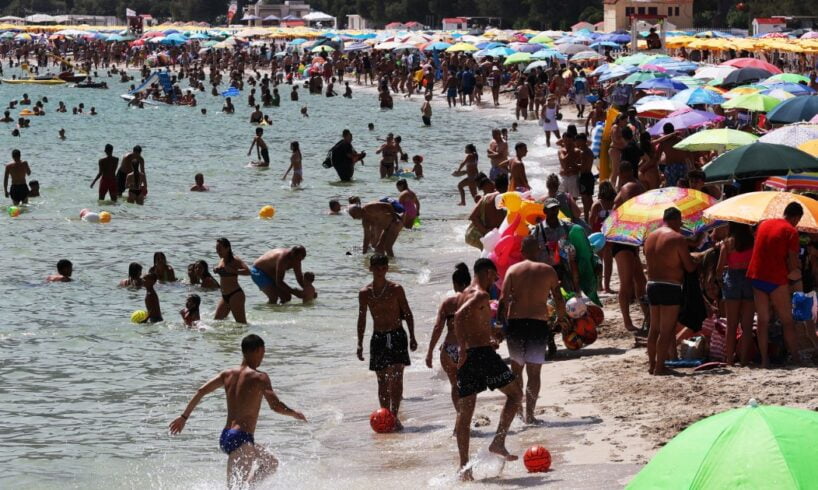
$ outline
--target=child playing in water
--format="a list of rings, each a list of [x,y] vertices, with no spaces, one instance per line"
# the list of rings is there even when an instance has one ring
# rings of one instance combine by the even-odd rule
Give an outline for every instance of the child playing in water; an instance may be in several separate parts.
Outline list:
[[[40,188],[39,183],[37,180],[33,180],[29,182],[29,190],[28,197],[31,198],[36,197],[40,197]]]
[[[70,260],[64,259],[60,259],[57,263],[57,274],[49,275],[46,279],[47,282],[70,282],[72,281],[71,277],[73,272],[73,265]]]
[[[201,300],[200,296],[196,294],[192,294],[188,296],[184,308],[180,310],[180,314],[186,326],[190,327],[200,320],[200,313],[199,311]]]
[[[414,165],[412,171],[415,175],[416,179],[420,179],[423,178],[423,166],[422,168],[423,157],[420,155],[414,155],[412,159]]]
[[[413,227],[415,219],[419,216],[420,206],[419,200],[414,192],[409,189],[407,181],[405,179],[401,179],[396,182],[396,187],[400,193],[398,199],[404,210],[402,221],[405,228],[410,229]]]
[[[340,204],[336,199],[335,201],[334,199],[329,201],[329,207],[330,211],[327,213],[330,215],[340,215],[341,213],[341,209],[342,209]]]
[[[146,290],[145,303],[146,309],[148,314],[147,323],[154,323],[163,321],[159,299],[154,287],[157,280],[157,274],[150,272],[143,277],[143,284]]]
[[[303,304],[308,304],[317,299],[317,293],[315,288],[313,285],[315,277],[313,272],[305,272],[303,276],[304,282],[303,290],[302,295],[302,300]]]
[[[451,174],[456,177],[466,176],[460,181],[457,186],[461,199],[459,205],[465,206],[465,188],[468,187],[473,199],[477,201],[476,178],[478,171],[477,161],[478,157],[476,149],[472,143],[465,146],[465,157],[456,171]]]
[[[308,108],[307,106],[303,106],[300,111],[303,117],[309,117],[308,112]]]
[[[258,161],[252,163],[253,166],[264,167],[268,167],[270,162],[269,154],[267,146],[262,137],[263,133],[263,129],[259,127],[255,131],[255,136],[248,151],[248,156],[250,156],[253,148],[256,147]]]
[[[281,180],[286,180],[288,174],[292,171],[291,188],[296,188],[300,186],[303,178],[302,161],[302,156],[300,150],[299,144],[297,141],[293,141],[290,146],[292,152],[290,165]]]

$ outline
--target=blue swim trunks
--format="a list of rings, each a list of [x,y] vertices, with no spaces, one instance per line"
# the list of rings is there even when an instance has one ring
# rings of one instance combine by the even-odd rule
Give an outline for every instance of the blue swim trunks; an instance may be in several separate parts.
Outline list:
[[[221,434],[219,443],[221,450],[227,454],[231,453],[246,443],[254,444],[254,439],[253,434],[234,429],[224,429]]]
[[[253,281],[260,289],[275,285],[273,279],[268,276],[265,272],[253,265],[250,270],[250,274]]]

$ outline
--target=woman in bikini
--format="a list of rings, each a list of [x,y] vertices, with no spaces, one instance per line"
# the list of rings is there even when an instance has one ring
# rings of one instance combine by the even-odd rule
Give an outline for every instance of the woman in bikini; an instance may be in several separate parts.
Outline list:
[[[616,189],[618,186],[619,164],[622,158],[622,151],[626,146],[624,138],[622,136],[622,129],[627,126],[627,114],[620,114],[615,120],[615,122],[612,127],[611,136],[611,142],[609,152],[611,175],[610,179]]]
[[[471,282],[471,278],[467,264],[460,263],[455,266],[455,270],[452,275],[453,288],[457,294],[447,298],[442,302],[439,308],[436,321],[432,333],[426,358],[426,364],[428,368],[433,368],[433,351],[442,334],[444,325],[447,329],[446,336],[440,350],[440,363],[451,384],[451,399],[457,412],[459,398],[458,394],[457,375],[459,356],[458,344],[454,329],[454,317],[458,307],[458,296]]]
[[[394,173],[397,163],[398,148],[395,142],[393,133],[389,133],[384,144],[377,150],[376,154],[382,154],[382,158],[380,164],[380,174],[381,178],[391,177]]]
[[[616,193],[610,181],[604,181],[599,184],[598,198],[593,204],[590,211],[590,224],[593,233],[601,232],[603,223],[610,214],[612,210]],[[600,253],[603,264],[603,292],[611,294],[616,292],[610,289],[611,275],[612,277],[613,258],[610,244],[606,244]]]
[[[146,192],[146,182],[143,175],[139,170],[139,165],[134,165],[131,173],[127,175],[125,182],[125,186],[127,190],[127,203],[135,203],[139,205],[143,205]]]
[[[219,302],[215,314],[215,320],[224,320],[231,312],[236,323],[246,324],[245,307],[245,295],[238,282],[238,275],[249,275],[250,271],[247,265],[239,258],[233,255],[231,245],[228,239],[224,238],[217,239],[216,251],[220,258],[218,266],[212,270],[221,277],[221,287],[222,298]]]
[[[153,259],[153,266],[149,269],[149,273],[153,273],[157,275],[157,278],[160,283],[171,282],[176,282],[177,280],[173,267],[168,264],[166,256],[163,252],[155,252]]]
[[[194,265],[194,271],[199,284],[202,289],[219,289],[220,287],[219,283],[210,273],[207,262],[203,260],[199,260]]]
[[[285,180],[290,171],[293,173],[291,183],[291,188],[295,188],[300,187],[303,178],[302,157],[299,144],[297,141],[293,141],[290,146],[292,153],[290,166],[287,170],[281,180]]]

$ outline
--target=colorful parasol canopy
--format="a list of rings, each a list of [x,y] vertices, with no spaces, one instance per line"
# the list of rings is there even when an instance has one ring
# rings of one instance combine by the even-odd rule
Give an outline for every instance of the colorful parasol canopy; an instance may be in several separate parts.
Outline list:
[[[731,150],[757,141],[758,137],[750,133],[731,129],[720,128],[700,131],[685,138],[674,146],[675,149],[687,151],[722,151]]]
[[[700,105],[698,104],[713,105],[725,103],[725,98],[715,92],[701,88],[688,88],[690,89],[683,90],[673,96],[672,100],[680,102],[687,105]]]
[[[784,176],[774,176],[767,179],[762,185],[770,188],[783,191],[818,191],[818,173],[812,172],[806,172],[804,173],[794,173]]]
[[[802,195],[789,192],[769,191],[760,191],[741,194],[716,204],[705,211],[704,216],[709,222],[720,221],[730,221],[748,224],[755,224],[767,219],[782,218],[785,207],[792,202],[797,202],[801,204],[804,210],[804,214],[796,227],[800,231],[808,233],[818,233],[818,201]]]
[[[797,123],[778,128],[767,133],[760,138],[760,142],[785,145],[792,147],[797,147],[802,144],[814,139],[818,139],[818,124],[812,123]]]
[[[773,406],[759,406],[752,400],[749,406],[717,414],[695,423],[668,442],[627,486],[626,490],[659,489],[719,489],[723,490],[746,489],[762,489],[793,490],[813,487],[818,478],[818,445],[814,444],[814,436],[818,430],[818,413],[811,410]]]
[[[649,128],[648,132],[653,136],[658,136],[663,134],[663,126],[667,123],[673,124],[675,130],[695,128],[722,121],[725,117],[709,112],[690,109],[683,109],[676,112],[672,113],[667,117],[658,121],[655,125]]]
[[[777,175],[785,175],[792,171],[818,171],[818,159],[809,154],[795,148],[783,145],[759,142],[743,146],[727,152],[719,156],[703,167],[707,181],[724,181],[736,178],[766,177]]]
[[[818,157],[818,138],[807,141],[807,142],[798,145],[797,148],[813,156]]]
[[[730,66],[740,68],[755,68],[768,71],[772,74],[781,74],[782,70],[771,64],[759,59],[751,58],[735,58],[723,63],[722,66]]]
[[[603,224],[603,232],[607,241],[632,245],[641,246],[648,234],[663,225],[663,212],[670,207],[676,207],[682,212],[683,231],[690,234],[695,234],[706,230],[711,224],[703,218],[703,211],[716,203],[716,199],[698,190],[675,187],[667,187],[649,191],[632,198],[613,211]]]
[[[754,112],[769,112],[782,102],[781,100],[767,95],[763,95],[759,93],[752,93],[750,94],[740,95],[721,105],[726,109],[739,108]]]

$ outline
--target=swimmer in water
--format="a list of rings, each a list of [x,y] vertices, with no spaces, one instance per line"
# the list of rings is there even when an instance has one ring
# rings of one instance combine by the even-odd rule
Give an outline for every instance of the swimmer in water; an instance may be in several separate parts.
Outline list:
[[[57,268],[57,274],[49,275],[46,279],[47,282],[70,282],[72,281],[71,277],[73,272],[73,264],[68,259],[62,259],[58,261],[56,268]]]
[[[200,296],[196,294],[192,294],[188,296],[184,308],[179,312],[185,325],[189,327],[194,326],[196,322],[200,321],[200,315],[199,311],[201,302]]]
[[[302,157],[298,141],[293,141],[290,146],[292,152],[290,165],[281,180],[286,180],[288,174],[292,171],[293,174],[290,186],[292,188],[300,187],[303,178]]]
[[[191,192],[205,192],[209,191],[209,187],[204,184],[204,177],[202,173],[197,173],[194,177],[195,183],[190,189]]]
[[[37,180],[33,180],[29,182],[29,192],[28,197],[31,198],[36,197],[40,197],[40,186],[38,181]]]
[[[202,289],[209,290],[219,289],[220,287],[219,283],[211,274],[208,268],[208,263],[204,260],[199,260],[192,265],[197,282]]]
[[[128,277],[119,282],[119,287],[122,287],[134,289],[141,289],[143,286],[142,273],[143,267],[139,263],[133,262],[129,264]]]
[[[5,166],[4,185],[5,197],[11,198],[13,205],[16,205],[28,203],[29,192],[29,188],[26,182],[26,177],[31,175],[31,170],[27,161],[21,160],[21,151],[15,148],[12,152],[12,157],[13,161]],[[11,185],[9,188],[9,180],[11,180]]]
[[[257,161],[252,163],[254,166],[263,167],[269,167],[270,160],[269,155],[268,148],[262,137],[263,133],[263,128],[256,128],[254,137],[247,155],[250,156],[254,146],[257,150]]]
[[[157,281],[157,274],[150,272],[141,278],[146,291],[145,300],[145,305],[148,316],[145,322],[150,323],[163,322],[159,299],[154,287]]]
[[[308,108],[307,106],[303,106],[300,112],[303,117],[309,117],[308,112]]]
[[[276,471],[278,462],[274,456],[262,446],[255,445],[254,434],[263,397],[273,411],[306,422],[303,414],[288,407],[278,399],[267,374],[257,370],[263,360],[265,352],[264,341],[258,335],[250,334],[243,338],[241,345],[243,359],[240,366],[224,370],[199,388],[180,416],[171,422],[169,429],[171,434],[178,434],[183,430],[188,419],[203,397],[223,387],[227,400],[227,421],[220,437],[220,448],[228,455],[227,470],[227,488],[244,488],[259,483]]]
[[[149,269],[149,273],[153,273],[157,275],[158,280],[163,283],[166,282],[176,282],[177,280],[174,269],[167,261],[166,255],[162,252],[155,252],[153,258],[153,266]]]
[[[375,128],[374,124],[370,122],[369,124],[368,122],[368,130],[370,131],[374,131],[375,129]]]
[[[318,296],[315,288],[313,284],[315,279],[314,272],[305,272],[303,278],[304,276],[304,285],[301,294],[302,303],[307,304],[312,303]]]
[[[65,131],[62,127],[58,132],[58,138],[63,141],[66,140],[66,136]]]
[[[341,215],[342,213],[342,208],[339,202],[338,201],[333,199],[329,201],[329,210],[328,214],[331,215]]]
[[[423,157],[420,155],[414,155],[412,159],[413,163],[413,168],[412,172],[415,174],[415,178],[419,180],[423,178],[423,165],[422,167]]]

